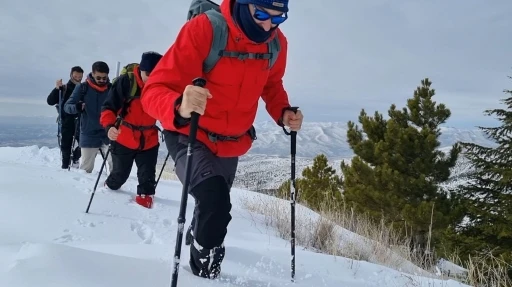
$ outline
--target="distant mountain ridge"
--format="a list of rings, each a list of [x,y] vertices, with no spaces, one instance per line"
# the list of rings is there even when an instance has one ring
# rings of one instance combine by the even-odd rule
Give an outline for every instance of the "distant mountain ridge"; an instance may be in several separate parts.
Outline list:
[[[290,177],[290,138],[284,134],[282,129],[273,122],[256,122],[257,137],[249,153],[240,159],[235,186],[254,190],[275,188]],[[339,167],[342,160],[348,160],[354,156],[346,141],[347,124],[339,122],[305,122],[301,130],[298,134],[298,141],[296,167],[297,177],[301,176],[302,170],[313,163],[313,158],[322,152],[327,156],[331,165],[340,173]],[[26,146],[35,145],[53,148],[57,147],[55,117],[0,117],[0,146]],[[446,149],[458,141],[472,142],[486,146],[496,145],[477,129],[466,129],[450,127],[442,127],[441,148]],[[458,174],[464,174],[468,165],[462,158],[458,165],[454,170],[454,177],[453,182],[459,182]],[[165,144],[161,143],[159,157],[159,169],[167,153]],[[173,164],[170,158],[165,170],[172,173]]]
[[[354,155],[348,144],[346,138],[348,128],[346,123],[338,122],[305,122],[297,137],[297,157],[312,158],[321,153],[325,154],[330,159],[350,158]],[[249,154],[254,155],[264,155],[278,157],[287,157],[290,153],[290,141],[289,136],[285,135],[282,129],[272,122],[269,121],[265,122],[256,123],[255,126],[258,138],[254,142]],[[490,140],[478,129],[464,129],[452,127],[441,127],[442,134],[440,140],[441,144],[440,148],[445,148],[450,146],[459,141],[470,142],[485,146],[493,146],[494,142]]]
[[[350,158],[354,155],[346,140],[347,124],[343,122],[304,122],[302,129],[298,134],[297,143],[297,157],[312,158],[321,153],[325,154],[330,159]],[[0,117],[0,146],[22,146],[35,145],[53,147],[57,146],[56,136],[57,132],[56,117]],[[242,160],[250,158],[279,158],[288,157],[290,153],[290,141],[289,136],[285,135],[282,129],[273,122],[269,121],[255,123],[257,137],[248,153]],[[449,147],[458,141],[472,142],[486,146],[493,146],[494,142],[489,140],[479,129],[467,129],[451,127],[442,127],[441,148]],[[166,153],[165,143],[160,148],[162,152],[161,157],[165,157]]]

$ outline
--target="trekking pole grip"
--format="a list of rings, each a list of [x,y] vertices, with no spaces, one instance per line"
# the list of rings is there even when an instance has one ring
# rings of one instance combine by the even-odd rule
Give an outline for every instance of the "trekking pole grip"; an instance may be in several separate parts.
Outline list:
[[[283,130],[286,135],[291,135],[292,137],[292,143],[293,145],[296,140],[296,136],[297,132],[295,131],[290,131],[289,133],[283,125]],[[289,110],[295,112],[296,114],[299,108],[300,107],[289,107],[284,110]]]
[[[191,116],[190,134],[194,136],[197,132],[199,118],[199,114],[196,112],[192,112],[191,115]],[[192,82],[194,86],[196,86],[204,88],[206,84],[206,80],[203,78],[199,77],[194,79],[193,80]]]
[[[116,119],[116,123],[115,121],[114,126],[116,129],[119,129],[120,123],[121,125],[122,120],[121,116],[118,115]]]

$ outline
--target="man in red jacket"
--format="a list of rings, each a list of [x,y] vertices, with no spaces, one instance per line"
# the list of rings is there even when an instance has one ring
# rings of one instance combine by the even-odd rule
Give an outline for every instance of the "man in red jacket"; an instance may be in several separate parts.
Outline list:
[[[145,111],[162,123],[167,148],[175,164],[175,172],[182,183],[185,177],[185,162],[191,112],[200,113],[198,139],[194,152],[189,193],[196,199],[195,211],[186,241],[190,245],[190,268],[195,275],[207,278],[217,278],[225,252],[224,241],[231,216],[230,189],[235,178],[239,157],[247,152],[255,139],[254,122],[260,97],[265,101],[268,113],[279,126],[286,126],[295,131],[300,129],[303,117],[300,111],[291,111],[287,93],[284,88],[282,79],[285,72],[287,53],[287,40],[277,25],[285,21],[288,10],[288,0],[224,0],[219,9],[229,29],[226,50],[259,54],[268,52],[267,42],[277,37],[281,48],[275,64],[269,69],[269,60],[263,57],[244,59],[222,57],[210,72],[203,72],[203,62],[207,57],[212,46],[213,30],[207,15],[200,14],[189,21],[183,26],[175,41],[153,72],[143,90],[141,101]],[[205,88],[191,86],[192,79],[204,77],[207,83]]]
[[[138,186],[135,200],[138,204],[147,208],[151,208],[153,203],[153,197],[155,193],[155,176],[159,145],[158,130],[155,119],[143,111],[140,99],[140,94],[150,74],[162,56],[154,52],[147,52],[143,54],[139,65],[135,64],[132,72],[120,75],[113,83],[107,98],[102,107],[100,122],[107,131],[108,136],[111,141],[113,169],[105,182],[105,186],[113,190],[118,190],[126,181],[130,174],[134,160],[137,167]],[[118,130],[114,126],[118,114],[123,119]]]

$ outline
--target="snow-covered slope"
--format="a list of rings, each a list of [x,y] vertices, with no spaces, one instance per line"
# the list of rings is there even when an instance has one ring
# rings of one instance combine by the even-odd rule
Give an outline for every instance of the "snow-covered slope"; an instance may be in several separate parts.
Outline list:
[[[132,198],[136,189],[136,179],[132,176],[121,190],[116,192],[98,189],[89,214],[84,213],[101,162],[98,156],[95,172],[88,174],[75,170],[68,172],[59,169],[59,152],[55,149],[33,147],[0,148],[0,265],[0,286],[5,287],[76,287],[106,286],[139,287],[143,286],[160,287],[169,286],[181,187],[180,183],[164,180],[159,183],[154,210],[147,210],[133,203]],[[456,282],[421,277],[402,273],[379,265],[316,253],[297,248],[297,283],[290,284],[290,254],[288,241],[276,237],[273,229],[265,226],[256,214],[252,214],[240,206],[240,200],[253,193],[235,188],[232,192],[233,198],[233,217],[226,242],[227,252],[221,278],[212,282],[197,278],[185,270],[188,259],[188,247],[183,247],[181,268],[178,286],[274,286],[352,286],[356,287],[363,286],[463,286]],[[193,199],[189,198],[187,225],[193,208]]]

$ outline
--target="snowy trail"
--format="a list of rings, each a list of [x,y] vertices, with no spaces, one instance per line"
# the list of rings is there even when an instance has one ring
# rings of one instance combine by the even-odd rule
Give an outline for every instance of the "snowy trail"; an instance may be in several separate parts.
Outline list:
[[[158,186],[154,208],[149,210],[134,204],[133,199],[137,183],[134,176],[118,191],[110,191],[101,187],[106,176],[103,174],[89,213],[84,213],[101,164],[99,157],[94,172],[90,175],[77,170],[59,170],[59,150],[33,147],[18,148],[0,148],[0,276],[0,287],[59,286],[96,287],[105,286],[140,287],[144,286],[159,287],[169,286],[176,231],[176,221],[181,193],[181,183],[161,180]],[[237,206],[237,199],[244,197],[248,191],[234,189],[233,194],[233,219],[230,225],[226,242],[226,254],[220,279],[211,281],[195,277],[188,272],[189,246],[182,247],[182,260],[178,286],[245,286],[249,287],[266,286],[328,287],[341,286],[465,286],[453,281],[444,281],[412,276],[374,264],[310,252],[297,247],[296,272],[297,279],[295,283],[290,283],[290,251],[289,242],[274,236],[274,231],[259,221],[260,217]],[[193,208],[193,199],[189,197],[186,226],[188,227]]]

